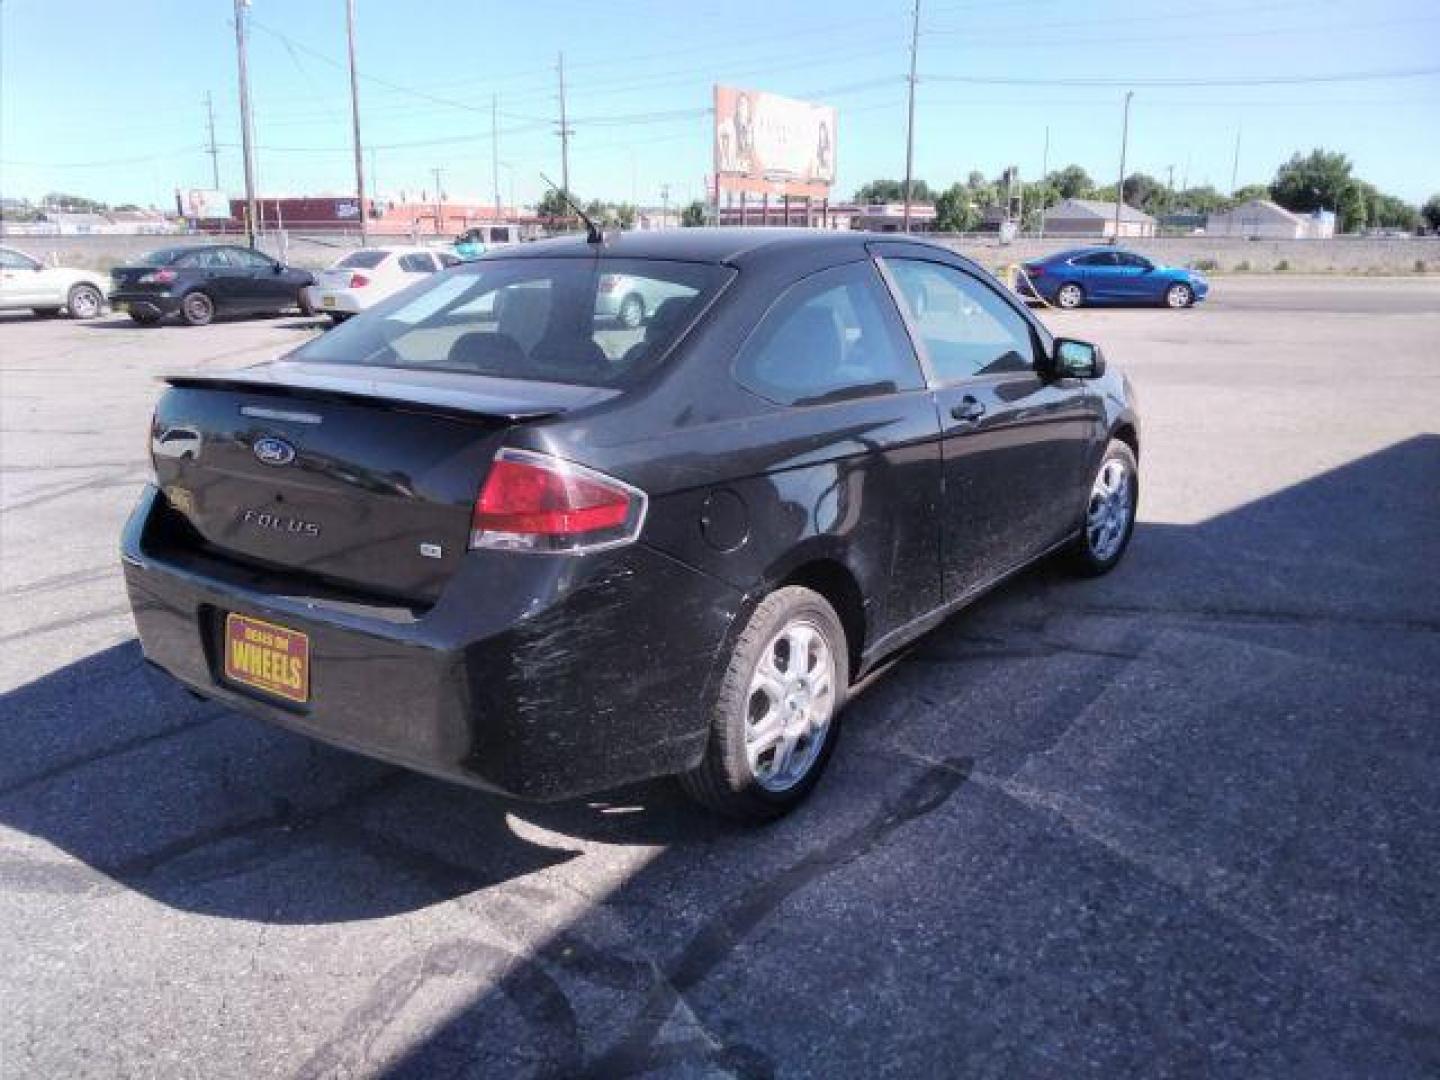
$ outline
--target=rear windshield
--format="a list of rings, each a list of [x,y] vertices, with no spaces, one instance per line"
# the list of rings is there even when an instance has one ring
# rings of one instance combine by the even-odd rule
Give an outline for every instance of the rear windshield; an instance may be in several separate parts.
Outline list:
[[[360,250],[351,253],[335,263],[333,268],[342,269],[372,269],[379,265],[389,253],[383,250]]]
[[[654,367],[675,337],[733,273],[721,266],[653,260],[569,258],[484,259],[423,280],[299,348],[291,357],[304,361],[469,373],[517,379],[617,388],[628,386]]]
[[[191,248],[181,247],[161,249],[150,252],[136,258],[131,265],[144,266],[167,266],[188,251],[195,250]]]

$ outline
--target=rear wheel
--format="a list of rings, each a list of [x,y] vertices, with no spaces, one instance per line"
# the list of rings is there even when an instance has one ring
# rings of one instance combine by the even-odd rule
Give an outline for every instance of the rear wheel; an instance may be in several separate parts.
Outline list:
[[[1074,309],[1080,307],[1084,303],[1085,295],[1083,288],[1078,284],[1071,282],[1061,286],[1056,295],[1056,306],[1065,309]]]
[[[1099,576],[1114,568],[1125,552],[1132,536],[1138,498],[1138,464],[1129,444],[1112,439],[1093,478],[1083,528],[1069,552],[1072,569],[1084,576]]]
[[[756,824],[781,816],[802,801],[818,781],[838,736],[838,715],[847,691],[849,666],[847,644],[838,616],[822,596],[808,589],[792,586],[775,591],[757,606],[735,644],[713,708],[709,741],[700,767],[680,778],[688,794],[718,813]]]
[[[627,329],[634,329],[639,327],[644,320],[645,312],[645,305],[642,297],[636,294],[630,294],[623,299],[619,312],[618,319],[621,325]]]
[[[74,319],[90,319],[99,316],[103,306],[103,296],[98,288],[91,284],[81,283],[73,286],[68,293],[67,306],[70,316]]]
[[[1165,294],[1165,301],[1167,306],[1173,309],[1182,309],[1191,305],[1193,301],[1193,292],[1189,286],[1183,283],[1175,283],[1168,288]]]
[[[189,326],[201,326],[209,324],[213,320],[215,313],[215,306],[213,300],[205,293],[197,291],[185,296],[181,303],[180,312],[183,319]]]

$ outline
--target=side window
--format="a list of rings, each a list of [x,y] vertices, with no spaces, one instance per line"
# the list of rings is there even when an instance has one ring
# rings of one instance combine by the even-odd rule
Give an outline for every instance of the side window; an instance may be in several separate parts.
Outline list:
[[[269,269],[275,265],[271,260],[253,250],[242,248],[226,248],[224,254],[228,255],[230,264],[236,266],[247,269]]]
[[[1133,268],[1142,269],[1149,269],[1151,265],[1148,260],[1140,256],[1130,253],[1117,253],[1115,257],[1120,265]]]
[[[502,227],[492,227],[489,232],[489,238],[491,243],[506,243],[510,241],[509,229]]]
[[[176,265],[185,268],[214,269],[227,268],[234,265],[223,249],[204,249],[184,254],[176,260]]]
[[[40,264],[19,252],[12,251],[8,249],[0,249],[0,268],[16,270],[35,270],[40,268]]]
[[[1077,265],[1089,267],[1103,267],[1116,265],[1116,257],[1110,253],[1093,253],[1075,260]]]
[[[442,268],[448,268],[459,264],[462,260],[458,257],[447,252],[438,252],[436,255],[440,263]]]
[[[866,260],[824,270],[791,286],[766,313],[745,344],[733,369],[736,380],[750,391],[780,404],[791,405],[921,388],[923,382],[914,352],[873,264]]]
[[[434,272],[436,268],[434,262],[428,254],[422,253],[407,253],[399,256],[399,265],[402,272],[425,274]]]
[[[886,259],[886,263],[897,284],[927,352],[936,377],[945,384],[977,375],[1028,370],[1033,367],[1034,349],[1032,332],[1028,321],[989,287],[967,274],[949,265],[909,259]]]

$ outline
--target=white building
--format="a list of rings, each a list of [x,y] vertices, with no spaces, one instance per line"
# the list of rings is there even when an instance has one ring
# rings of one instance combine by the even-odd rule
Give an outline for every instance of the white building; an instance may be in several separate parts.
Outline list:
[[[1316,211],[1310,214],[1302,214],[1286,210],[1270,200],[1253,199],[1227,211],[1210,214],[1207,219],[1206,235],[1267,239],[1321,239],[1333,237],[1335,233],[1335,215],[1329,211]]]
[[[1064,200],[1046,211],[1044,217],[1044,230],[1047,236],[1078,236],[1096,238],[1112,238],[1116,236],[1116,203],[1072,198]],[[1156,222],[1152,216],[1122,203],[1120,208],[1119,237],[1153,237],[1156,232]]]

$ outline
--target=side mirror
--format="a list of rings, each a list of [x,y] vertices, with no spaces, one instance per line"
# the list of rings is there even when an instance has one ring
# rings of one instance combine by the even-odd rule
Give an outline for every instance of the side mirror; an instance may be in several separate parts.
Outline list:
[[[283,273],[286,269],[284,265],[276,262],[273,266],[273,273],[278,275]]]
[[[1054,341],[1051,374],[1058,378],[1098,378],[1105,373],[1105,359],[1099,347],[1090,343],[1068,338],[1059,338]]]

